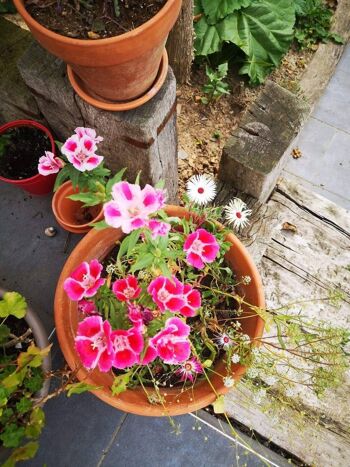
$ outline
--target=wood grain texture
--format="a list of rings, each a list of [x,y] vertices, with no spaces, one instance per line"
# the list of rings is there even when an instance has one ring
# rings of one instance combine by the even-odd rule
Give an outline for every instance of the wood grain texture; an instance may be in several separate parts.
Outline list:
[[[350,216],[348,212],[329,201],[288,180],[281,180],[271,198],[260,214],[264,217],[267,209],[270,217],[262,223],[272,224],[267,228],[270,238],[265,238],[263,244],[259,244],[257,238],[253,244],[253,252],[256,258],[261,257],[259,268],[261,272],[266,294],[267,307],[274,308],[302,299],[326,297],[331,289],[341,289],[346,296],[339,309],[326,302],[314,302],[307,305],[292,307],[289,312],[301,312],[313,320],[324,320],[349,329],[350,324]],[[318,399],[306,387],[301,387],[293,399],[299,409],[288,408],[274,416],[270,413],[263,413],[259,405],[254,403],[251,395],[234,390],[230,392],[226,399],[227,410],[233,418],[251,427],[263,436],[269,439],[305,462],[310,465],[340,467],[347,466],[350,453],[350,374],[348,374],[342,386],[328,392],[324,398]],[[296,231],[284,230],[283,225],[286,221],[296,227]],[[304,427],[300,427],[298,413],[305,412]],[[319,418],[319,424],[314,422],[315,418]],[[259,219],[259,209],[255,216]],[[271,329],[270,336],[275,332]]]

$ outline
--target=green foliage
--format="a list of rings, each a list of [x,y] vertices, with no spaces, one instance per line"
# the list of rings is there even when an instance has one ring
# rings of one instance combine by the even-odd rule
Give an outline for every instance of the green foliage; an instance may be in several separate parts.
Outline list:
[[[207,84],[203,86],[202,90],[207,96],[202,98],[202,103],[206,104],[210,102],[215,101],[219,99],[224,95],[229,93],[229,85],[223,81],[226,78],[228,70],[228,63],[226,62],[220,65],[219,65],[216,71],[211,69],[210,67],[206,66],[206,73],[208,80]]]
[[[332,15],[332,10],[327,6],[323,0],[295,0],[296,17],[295,34],[295,38],[298,44],[302,48],[309,47],[320,42],[327,42],[332,41],[336,43],[345,43],[342,37],[335,33],[331,33],[330,30]]]
[[[9,134],[2,134],[4,135],[0,135],[0,157],[4,155],[7,147],[11,140],[11,135]],[[0,9],[1,7],[1,2],[0,4]],[[1,9],[0,12],[1,14]]]
[[[67,397],[70,397],[75,394],[81,394],[86,392],[100,389],[100,387],[92,385],[90,385],[82,381],[74,383],[72,383],[67,385],[66,387],[67,393]]]
[[[16,292],[6,292],[3,297],[0,301],[0,318],[6,318],[11,315],[19,319],[24,317],[26,314],[27,304],[23,296]]]
[[[0,14],[9,13],[16,13],[16,9],[12,1],[13,0],[0,0]],[[1,149],[0,151],[0,156],[1,154]]]
[[[114,396],[118,395],[126,390],[130,379],[131,373],[132,372],[129,372],[122,374],[115,377],[111,388],[112,392],[113,397]]]
[[[3,465],[2,467],[14,467],[16,464],[16,462],[31,459],[35,456],[39,446],[38,442],[30,442],[14,450],[11,455]]]
[[[291,0],[261,0],[254,2],[241,0],[240,2],[226,1],[213,2],[208,0],[198,0],[204,12],[201,18],[195,25],[196,38],[195,43],[196,54],[206,56],[221,51],[225,42],[240,48],[245,53],[245,59],[240,73],[249,75],[251,84],[261,84],[273,68],[278,65],[283,55],[287,51],[293,37],[293,28],[295,20],[295,9]]]

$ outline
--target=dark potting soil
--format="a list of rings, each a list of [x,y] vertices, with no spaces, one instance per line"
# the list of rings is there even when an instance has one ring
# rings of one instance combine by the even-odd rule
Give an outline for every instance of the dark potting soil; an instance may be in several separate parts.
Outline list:
[[[40,157],[44,155],[45,151],[51,150],[51,143],[48,137],[42,130],[29,126],[27,127],[21,127],[10,129],[0,135],[0,176],[14,180],[19,180],[32,177],[38,173],[38,161]]]
[[[85,207],[81,207],[76,211],[75,216],[76,222],[80,225],[91,223],[98,215],[101,209],[101,205],[96,205],[98,206]]]
[[[48,29],[62,35],[74,38],[83,39],[98,39],[116,36],[132,30],[146,22],[154,16],[165,4],[167,0],[119,0],[119,14],[117,15],[115,11],[114,0],[86,0],[82,1],[76,0],[26,0],[25,5],[27,10],[33,18]]]

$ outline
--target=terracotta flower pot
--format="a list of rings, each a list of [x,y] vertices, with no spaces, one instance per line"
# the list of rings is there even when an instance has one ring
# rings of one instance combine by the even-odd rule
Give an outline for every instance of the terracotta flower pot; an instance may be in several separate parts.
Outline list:
[[[107,403],[123,411],[146,416],[178,415],[195,411],[207,406],[215,400],[216,396],[206,379],[197,382],[193,390],[180,393],[178,388],[172,388],[160,389],[162,394],[166,393],[166,414],[162,405],[151,405],[148,401],[142,388],[129,389],[117,396],[112,396],[110,388],[113,382],[113,372],[103,373],[98,370],[90,372],[82,367],[77,374],[78,379],[103,388],[92,393]],[[101,231],[91,231],[77,246],[69,257],[61,273],[56,290],[55,301],[55,320],[58,339],[65,358],[71,368],[81,367],[81,362],[74,348],[74,343],[78,322],[77,304],[69,299],[63,289],[63,282],[82,261],[89,261],[95,258],[103,260],[114,247],[116,242],[123,237],[123,233],[118,229],[109,228]],[[251,279],[251,284],[240,286],[239,293],[245,296],[245,300],[252,305],[264,308],[264,295],[260,277],[256,267],[242,243],[231,232],[226,239],[232,243],[232,247],[226,255],[227,262],[238,277],[249,275]],[[252,338],[261,338],[265,323],[247,307],[244,311],[249,317],[242,320],[242,332],[247,334]],[[224,386],[222,376],[212,373],[211,382],[217,393],[223,394],[229,390]],[[175,206],[168,206],[165,211],[171,216],[183,217],[188,214],[185,209]],[[246,369],[241,364],[237,364],[232,367],[236,381],[244,374]],[[224,362],[218,362],[214,370],[221,375],[226,375]]]
[[[181,8],[181,0],[168,0],[162,9],[151,19],[142,25],[126,33],[111,38],[92,40],[70,38],[53,32],[47,29],[32,18],[25,8],[23,0],[14,0],[15,6],[34,36],[44,48],[70,65],[76,75],[82,82],[90,96],[110,101],[118,102],[129,101],[141,96],[151,88],[157,77],[167,37],[170,31],[175,23]]]
[[[17,180],[10,179],[0,176],[0,181],[2,181],[19,187],[32,194],[43,195],[50,193],[52,191],[57,174],[53,174],[48,176],[44,176],[39,173],[29,178]],[[43,125],[37,122],[29,120],[17,120],[8,123],[0,127],[0,135],[10,129],[26,126],[36,128],[44,132],[50,140],[51,148],[51,152],[55,154],[55,143],[51,132]]]
[[[58,188],[53,197],[52,202],[52,209],[56,219],[60,226],[70,232],[79,234],[88,232],[91,228],[90,223],[97,222],[103,219],[103,208],[102,204],[100,205],[90,207],[89,209],[92,219],[88,222],[79,221],[79,217],[82,218],[83,203],[79,201],[74,201],[66,197],[78,193],[78,189],[74,189],[71,182],[67,181]]]

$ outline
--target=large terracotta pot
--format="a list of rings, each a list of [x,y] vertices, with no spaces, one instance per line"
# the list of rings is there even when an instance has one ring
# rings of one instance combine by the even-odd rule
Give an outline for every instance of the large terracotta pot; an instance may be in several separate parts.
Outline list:
[[[206,380],[198,381],[193,390],[179,393],[179,389],[173,388],[160,389],[161,393],[166,393],[166,412],[161,405],[151,405],[148,401],[142,388],[129,389],[117,396],[112,396],[110,388],[113,382],[113,372],[103,373],[98,370],[90,372],[81,367],[77,374],[78,379],[103,388],[92,392],[98,397],[109,404],[123,411],[146,416],[178,415],[198,410],[214,402],[216,396],[209,384]],[[63,289],[63,282],[82,261],[89,261],[95,258],[103,260],[114,247],[116,242],[123,237],[123,233],[118,229],[109,228],[101,231],[91,231],[77,246],[68,259],[60,276],[55,295],[55,320],[58,339],[65,358],[71,368],[78,368],[82,366],[74,347],[74,340],[78,323],[78,317],[77,304],[69,299]],[[230,233],[226,239],[232,243],[232,247],[226,255],[227,262],[238,277],[249,275],[252,279],[250,284],[240,286],[239,293],[245,297],[245,301],[259,307],[264,307],[264,296],[260,276],[253,262],[246,249],[234,234]],[[259,339],[262,335],[265,323],[247,307],[244,312],[248,318],[242,319],[242,332],[247,334],[252,338]],[[223,394],[229,390],[224,386],[222,375],[226,374],[224,362],[219,362],[214,369],[218,374],[212,374],[211,383],[217,393]],[[168,206],[166,210],[168,215],[182,217],[188,214],[185,209],[175,206]],[[237,381],[247,370],[240,364],[233,365],[234,377]]]
[[[44,195],[50,193],[52,191],[57,174],[53,174],[46,176],[44,176],[39,173],[27,179],[20,179],[16,180],[10,179],[0,176],[0,181],[17,186],[32,194],[39,195]],[[8,130],[24,126],[29,126],[40,130],[46,134],[50,141],[51,147],[51,152],[55,155],[55,143],[52,135],[48,128],[38,122],[30,120],[16,120],[0,126],[0,135]]]
[[[129,32],[111,38],[92,40],[74,39],[50,31],[33,19],[24,7],[24,0],[14,0],[15,6],[34,36],[44,48],[70,65],[75,73],[82,81],[89,94],[111,101],[126,101],[134,99],[147,92],[154,82],[158,73],[167,37],[170,31],[175,23],[181,8],[181,0],[168,0],[162,9],[151,19],[142,25]]]
[[[58,188],[53,197],[52,202],[52,209],[56,219],[60,226],[70,232],[79,234],[88,232],[92,228],[89,224],[103,220],[103,206],[101,205],[92,206],[90,209],[93,219],[87,223],[79,223],[77,220],[77,214],[83,207],[83,203],[79,201],[75,201],[68,198],[68,196],[78,193],[78,189],[74,189],[71,182],[67,181]]]

